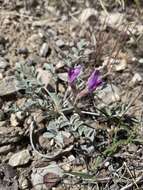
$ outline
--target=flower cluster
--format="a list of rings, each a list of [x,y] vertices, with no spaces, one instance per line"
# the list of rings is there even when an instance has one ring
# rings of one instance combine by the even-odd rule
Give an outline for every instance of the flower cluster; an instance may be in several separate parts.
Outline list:
[[[102,84],[102,81],[99,70],[94,70],[89,77],[86,85],[86,89],[88,90],[88,93],[92,93],[95,89],[96,91],[96,88]],[[76,80],[79,76],[81,72],[82,68],[80,65],[74,68],[70,68],[68,72],[68,81],[71,86],[73,86],[74,85]]]
[[[80,65],[74,68],[70,68],[68,72],[68,81],[70,85],[73,85],[76,79],[77,79],[81,72],[82,67]]]

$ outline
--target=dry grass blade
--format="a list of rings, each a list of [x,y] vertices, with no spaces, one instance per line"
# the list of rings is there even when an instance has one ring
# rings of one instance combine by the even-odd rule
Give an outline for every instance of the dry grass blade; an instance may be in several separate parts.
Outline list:
[[[143,179],[143,175],[142,175],[135,179],[135,182],[129,184],[121,188],[120,190],[130,190],[135,184],[136,182],[136,184],[141,183]],[[139,188],[137,189],[139,190]]]

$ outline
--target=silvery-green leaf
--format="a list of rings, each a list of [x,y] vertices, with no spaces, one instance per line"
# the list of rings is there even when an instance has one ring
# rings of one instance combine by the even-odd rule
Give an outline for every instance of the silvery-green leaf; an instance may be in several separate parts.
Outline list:
[[[81,40],[77,43],[77,45],[78,49],[80,50],[84,49],[83,48],[86,44],[85,40],[83,39]]]
[[[43,137],[45,137],[49,139],[51,139],[55,137],[57,133],[54,132],[56,131],[50,131],[52,130],[48,131],[43,134]]]
[[[54,103],[57,109],[57,110],[61,110],[61,107],[60,102],[61,102],[59,98],[56,93],[54,93],[47,91],[49,95],[52,99],[52,100]]]
[[[54,139],[59,143],[63,145],[64,143],[64,137],[62,133],[60,132],[58,132],[58,133],[55,137]]]

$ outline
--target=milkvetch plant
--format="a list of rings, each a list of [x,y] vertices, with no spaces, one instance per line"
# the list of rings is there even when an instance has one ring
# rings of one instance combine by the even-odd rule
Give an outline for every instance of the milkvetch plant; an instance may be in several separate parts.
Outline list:
[[[78,92],[76,96],[76,100],[77,100],[87,95],[88,94],[90,94],[94,92],[97,88],[98,87],[103,83],[99,70],[94,70],[89,77],[87,81],[86,86],[82,91]],[[73,68],[70,68],[68,72],[68,80],[69,84],[72,88],[74,87],[75,89],[75,83],[78,78],[80,74],[82,69],[81,65],[77,66]]]
[[[94,70],[88,79],[87,84],[88,92],[91,93],[95,90],[96,90],[97,87],[101,85],[103,81],[102,81],[99,70]]]
[[[74,85],[76,79],[77,79],[81,72],[82,68],[82,66],[80,65],[73,68],[70,68],[68,72],[68,81],[71,86]]]

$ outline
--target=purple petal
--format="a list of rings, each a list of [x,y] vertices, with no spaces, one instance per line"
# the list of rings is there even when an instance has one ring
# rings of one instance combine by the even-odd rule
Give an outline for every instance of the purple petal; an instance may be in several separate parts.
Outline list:
[[[97,70],[93,71],[93,72],[90,76],[87,83],[88,90],[89,92],[93,92],[96,88],[102,84],[102,79],[100,77],[100,72]]]
[[[68,80],[70,84],[71,84],[76,80],[79,75],[81,71],[81,67],[82,68],[80,65],[74,68],[70,68],[68,72]]]

